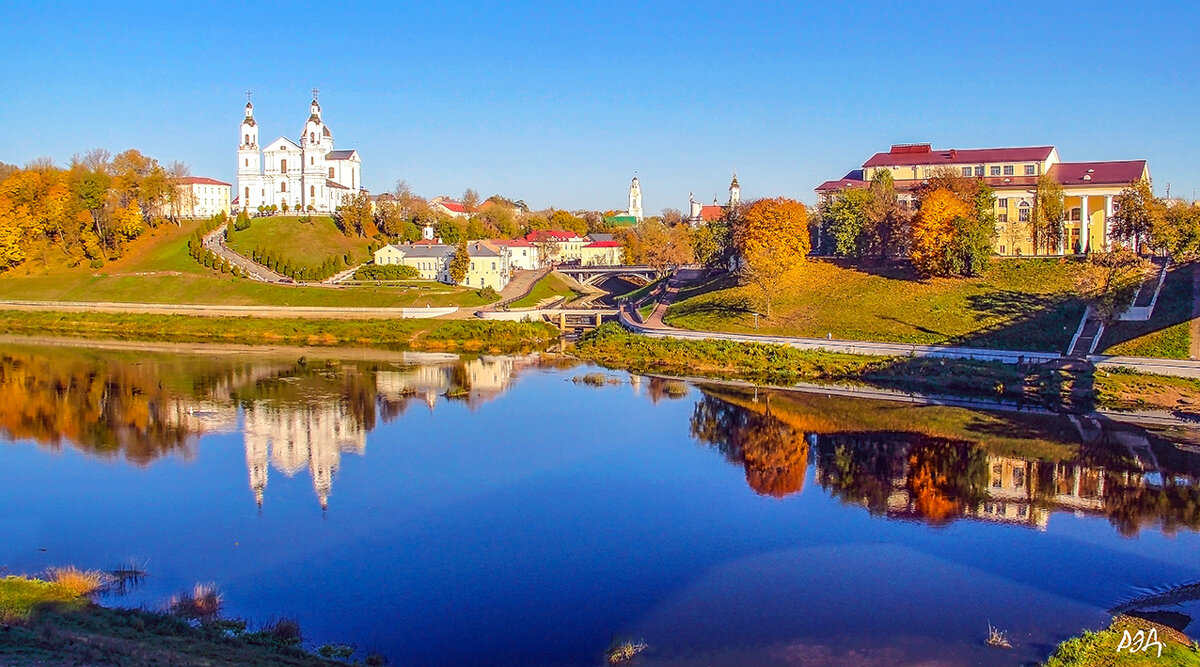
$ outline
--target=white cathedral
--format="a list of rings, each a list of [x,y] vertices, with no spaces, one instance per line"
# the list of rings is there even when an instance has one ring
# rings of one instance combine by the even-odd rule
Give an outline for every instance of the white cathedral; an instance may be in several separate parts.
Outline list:
[[[321,110],[315,90],[310,113],[298,143],[282,136],[260,151],[257,124],[253,116],[253,104],[248,100],[240,130],[240,142],[238,151],[237,210],[257,211],[260,206],[294,210],[298,203],[302,210],[329,213],[341,206],[344,199],[356,193],[361,188],[361,158],[356,150],[334,150],[334,141],[330,128],[321,120]]]

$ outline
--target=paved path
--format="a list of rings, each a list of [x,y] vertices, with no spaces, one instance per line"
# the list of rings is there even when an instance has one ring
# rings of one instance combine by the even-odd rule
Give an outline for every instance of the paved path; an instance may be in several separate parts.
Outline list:
[[[948,346],[778,336],[683,330],[663,324],[662,318],[671,302],[676,298],[682,285],[701,276],[703,271],[687,269],[678,271],[669,282],[664,294],[650,316],[641,324],[637,323],[630,304],[622,304],[619,314],[620,323],[628,329],[648,337],[709,340],[726,340],[786,345],[799,349],[816,350],[878,356],[916,356],[981,360],[1009,363],[1042,363],[1064,359],[1063,355],[1055,353]],[[1184,377],[1200,378],[1200,361],[1174,360],[1094,355],[1087,358],[1101,367],[1124,366],[1141,372]]]
[[[217,256],[242,269],[250,278],[264,282],[294,284],[290,279],[228,248],[225,244],[225,233],[226,225],[222,225],[204,237],[203,242],[204,247],[214,252]]]

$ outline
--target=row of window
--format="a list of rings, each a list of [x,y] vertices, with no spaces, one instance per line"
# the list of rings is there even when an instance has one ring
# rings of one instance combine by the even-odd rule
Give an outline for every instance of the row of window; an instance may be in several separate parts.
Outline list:
[[[1011,176],[1015,175],[1015,165],[994,165],[987,168],[987,175],[992,177],[1007,176]],[[983,177],[985,174],[985,167],[981,165],[972,167],[968,166],[961,167],[961,174],[965,177]],[[1036,175],[1036,165],[1031,164],[1027,164],[1023,166],[1023,171],[1025,176],[1031,176]]]

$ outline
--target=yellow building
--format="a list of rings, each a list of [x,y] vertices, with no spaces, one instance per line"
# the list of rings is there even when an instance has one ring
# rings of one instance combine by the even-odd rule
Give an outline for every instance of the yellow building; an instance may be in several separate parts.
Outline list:
[[[458,246],[428,242],[419,242],[405,245],[387,245],[375,251],[374,260],[376,265],[407,265],[417,270],[419,279],[434,280],[449,284],[454,284],[450,274],[450,266]],[[500,292],[507,284],[511,276],[509,249],[486,241],[470,241],[467,246],[470,263],[461,285],[478,288],[490,287]]]
[[[1064,242],[1058,253],[1078,253],[1107,248],[1111,240],[1109,232],[1115,197],[1132,182],[1150,177],[1146,160],[1086,162],[1061,162],[1054,146],[976,149],[932,149],[930,144],[892,145],[888,152],[877,153],[842,179],[826,182],[815,189],[823,201],[848,188],[866,188],[876,173],[886,170],[891,173],[899,200],[912,208],[915,189],[939,169],[950,169],[961,176],[982,179],[995,190],[997,227],[996,252],[1001,255],[1033,255],[1030,225],[1037,181],[1042,174],[1050,174],[1064,189],[1066,212]]]

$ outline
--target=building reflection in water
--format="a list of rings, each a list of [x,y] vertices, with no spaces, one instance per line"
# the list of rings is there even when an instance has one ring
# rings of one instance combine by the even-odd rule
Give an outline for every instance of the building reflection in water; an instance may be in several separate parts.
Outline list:
[[[1124,535],[1135,535],[1142,527],[1156,525],[1166,532],[1200,529],[1200,450],[1135,426],[1104,420],[1074,417],[976,412],[943,406],[920,407],[792,393],[752,393],[709,386],[693,410],[691,435],[745,470],[747,484],[759,494],[780,497],[801,492],[809,461],[813,461],[815,481],[835,497],[880,516],[939,524],[963,518],[1045,529],[1053,512],[1104,515]]]

